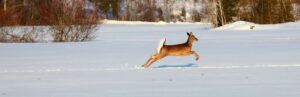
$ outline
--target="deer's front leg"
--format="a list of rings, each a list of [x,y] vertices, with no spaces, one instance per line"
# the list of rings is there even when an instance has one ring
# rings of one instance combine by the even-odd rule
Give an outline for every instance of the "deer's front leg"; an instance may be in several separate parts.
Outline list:
[[[191,51],[190,54],[193,54],[196,58],[196,60],[199,60],[200,57],[199,54],[198,55],[195,51]]]

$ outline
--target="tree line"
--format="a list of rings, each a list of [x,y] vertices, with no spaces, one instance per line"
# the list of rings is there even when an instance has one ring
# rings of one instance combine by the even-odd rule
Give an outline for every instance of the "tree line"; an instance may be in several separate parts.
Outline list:
[[[240,20],[253,22],[261,24],[274,24],[278,23],[291,22],[296,20],[293,13],[293,4],[292,0],[217,0],[216,3],[217,16],[217,20],[215,21],[214,21],[216,26],[221,26],[228,23],[235,21],[240,21]]]
[[[291,22],[299,20],[300,10],[299,6],[300,0],[111,0],[97,1],[99,5],[103,4],[107,6],[99,6],[100,11],[105,9],[102,13],[107,15],[103,18],[108,18],[120,20],[128,20],[133,21],[137,20],[142,21],[161,21],[170,22],[174,21],[191,22],[208,22],[212,23],[216,27],[224,25],[232,22],[239,21],[248,21],[261,24],[274,24],[278,23]],[[114,9],[112,12],[112,18],[106,14],[110,14],[109,9]],[[179,3],[183,6],[178,6]],[[115,6],[109,6],[109,4],[113,5]],[[105,2],[107,3],[100,3]]]
[[[62,9],[72,15],[71,15],[73,19],[85,20],[87,14],[95,13],[98,18],[105,19],[136,21],[148,21],[155,22],[159,21],[172,22],[209,22],[217,26],[221,26],[236,21],[248,21],[263,24],[271,24],[295,21],[299,19],[300,15],[299,0],[0,0],[0,19],[1,25],[43,25],[56,24],[59,22],[49,19],[54,17],[54,9]],[[66,5],[58,6],[61,2],[70,2]]]

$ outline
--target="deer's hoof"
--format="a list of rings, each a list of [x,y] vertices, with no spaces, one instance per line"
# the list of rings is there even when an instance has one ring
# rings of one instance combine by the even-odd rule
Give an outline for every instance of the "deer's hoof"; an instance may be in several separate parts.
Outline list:
[[[147,69],[149,67],[147,66],[143,66],[144,69]]]
[[[141,66],[145,69],[149,67],[145,65],[144,65]]]

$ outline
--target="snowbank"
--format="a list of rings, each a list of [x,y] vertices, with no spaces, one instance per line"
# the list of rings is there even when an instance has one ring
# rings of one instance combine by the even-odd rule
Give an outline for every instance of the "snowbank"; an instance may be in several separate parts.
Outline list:
[[[298,30],[300,29],[299,25],[300,27],[300,22],[293,22],[278,24],[257,24],[250,22],[242,21],[239,21],[225,25],[221,27],[216,28],[213,30],[273,30],[271,29],[276,30]]]

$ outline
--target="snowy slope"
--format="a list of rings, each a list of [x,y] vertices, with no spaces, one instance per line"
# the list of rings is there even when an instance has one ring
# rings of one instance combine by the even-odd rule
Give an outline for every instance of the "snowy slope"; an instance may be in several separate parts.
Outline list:
[[[300,29],[295,27],[300,23],[290,23],[275,25],[258,25],[257,29],[251,30],[242,29],[244,26],[238,24],[225,26],[220,28],[210,29],[209,24],[165,24],[161,25],[153,24],[128,24],[108,23],[101,26],[100,30],[97,31],[98,37],[95,41],[76,43],[72,42],[68,43],[0,43],[0,97],[300,97],[300,55],[299,51],[300,47]],[[147,70],[139,68],[150,56],[156,52],[157,45],[162,36],[167,38],[166,44],[172,44],[184,42],[187,38],[186,31],[193,31],[200,41],[195,43],[193,49],[200,54],[201,60],[196,62],[194,56],[180,57],[168,57],[155,63]],[[253,24],[244,22],[248,26]]]
[[[236,22],[226,25],[223,26],[215,29],[213,30],[300,30],[300,26],[299,28],[300,22],[293,22],[278,24],[264,24],[266,25],[257,24],[249,22],[243,21],[240,21]],[[252,29],[250,29],[252,25],[253,26],[255,27]]]

